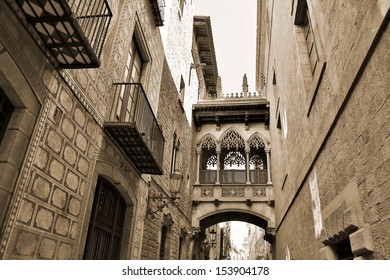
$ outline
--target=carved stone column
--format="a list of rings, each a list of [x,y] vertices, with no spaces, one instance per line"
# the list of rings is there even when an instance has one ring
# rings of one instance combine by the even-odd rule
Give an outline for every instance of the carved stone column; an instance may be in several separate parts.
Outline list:
[[[216,183],[214,184],[220,184],[220,162],[221,148],[217,147],[216,149],[217,159],[217,166],[216,179]]]
[[[250,148],[245,148],[246,158],[246,183],[247,185],[251,184],[250,175],[250,162],[249,164],[250,158]]]
[[[272,184],[271,176],[270,161],[270,148],[265,148],[266,157],[267,161],[267,184]]]
[[[200,164],[201,156],[200,158],[201,154],[201,150],[202,150],[200,146],[198,148],[197,146],[196,153],[197,158],[196,175],[196,180],[195,184],[198,185],[200,184],[199,178],[200,176],[200,168],[201,168]]]

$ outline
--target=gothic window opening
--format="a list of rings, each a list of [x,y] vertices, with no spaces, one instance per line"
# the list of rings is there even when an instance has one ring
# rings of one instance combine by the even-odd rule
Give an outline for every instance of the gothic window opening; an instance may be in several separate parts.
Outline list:
[[[12,113],[14,109],[13,105],[2,90],[0,87],[0,144],[2,140],[7,129],[8,124],[11,118]]]
[[[218,163],[216,149],[216,141],[212,136],[208,135],[202,140],[201,145],[201,152],[200,181],[201,183],[210,184],[216,182],[216,172],[218,167]]]
[[[230,131],[224,136],[221,142],[221,148],[224,148],[228,150],[233,149],[245,148],[245,143],[243,139],[239,133],[235,131]]]
[[[250,164],[250,168],[251,170],[258,169],[263,170],[264,168],[264,163],[262,159],[259,155],[256,154],[251,157],[249,162]]]
[[[217,164],[218,164],[216,155],[214,154],[215,155],[211,155],[208,159],[206,164],[207,166],[207,170],[216,170],[217,168]]]
[[[264,184],[268,182],[267,173],[267,157],[265,151],[265,144],[263,139],[260,134],[256,134],[251,138],[249,142],[250,150],[249,160],[250,178],[251,183],[260,184]]]
[[[221,157],[222,161],[221,170],[221,182],[226,184],[245,183],[246,181],[246,163],[245,142],[242,136],[238,132],[231,130],[224,135],[221,141]]]
[[[224,159],[224,168],[225,170],[232,169],[245,169],[245,167],[246,163],[245,158],[241,152],[237,151],[230,151],[226,156]]]
[[[120,255],[122,236],[124,225],[124,221],[126,209],[126,204],[123,198],[111,183],[99,177],[96,189],[88,232],[84,255],[84,259],[107,260],[112,260],[119,259]]]

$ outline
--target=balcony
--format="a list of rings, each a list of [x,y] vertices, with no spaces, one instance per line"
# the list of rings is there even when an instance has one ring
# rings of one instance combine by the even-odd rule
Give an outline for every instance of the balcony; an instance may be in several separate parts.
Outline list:
[[[164,145],[164,139],[160,128],[154,115],[141,84],[137,83],[114,83],[115,92],[115,96],[118,96],[118,106],[114,115],[110,120],[104,124],[104,129],[107,134],[127,156],[133,163],[140,173],[147,174],[162,174],[162,165]]]
[[[204,202],[215,202],[216,200],[222,202],[240,202],[249,200],[252,202],[265,202],[272,201],[273,197],[272,186],[268,185],[253,185],[237,184],[228,186],[224,185],[218,186],[194,186],[193,194],[192,197],[193,201]]]
[[[155,20],[156,26],[163,26],[164,24],[164,17],[165,1],[163,0],[149,0],[150,3],[152,8],[153,15]]]
[[[56,66],[60,68],[91,68],[100,66],[100,57],[112,15],[107,0],[84,1],[78,0],[69,0],[65,1],[55,0],[15,0],[22,11],[26,18],[27,23],[31,24],[43,42],[45,48],[49,50],[55,61]]]
[[[246,184],[246,170],[220,170],[220,184]],[[249,171],[250,180],[251,184],[267,184],[268,181],[267,176],[267,169],[256,169]],[[217,177],[217,170],[200,170],[200,184],[215,184]]]

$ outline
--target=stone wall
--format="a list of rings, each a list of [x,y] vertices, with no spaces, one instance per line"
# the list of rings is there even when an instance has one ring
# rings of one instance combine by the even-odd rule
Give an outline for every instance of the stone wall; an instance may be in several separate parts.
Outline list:
[[[313,259],[326,258],[323,248],[339,234],[349,234],[353,253],[360,258],[389,258],[386,233],[389,229],[387,205],[390,196],[386,191],[389,178],[388,168],[389,156],[388,87],[388,57],[385,50],[389,48],[388,27],[384,26],[388,5],[369,1],[357,4],[353,1],[322,3],[307,1],[315,39],[319,54],[319,69],[324,72],[307,76],[305,54],[302,50],[301,27],[293,24],[296,10],[292,10],[291,3],[275,1],[273,8],[271,38],[267,85],[267,95],[270,101],[270,128],[272,147],[272,163],[276,217],[276,258],[284,259],[288,248],[294,259]],[[316,184],[318,189],[318,202],[313,192]],[[290,20],[280,22],[281,18]]]
[[[191,193],[194,180],[194,152],[192,136],[193,132],[177,97],[178,94],[167,63],[164,66],[161,86],[160,91],[160,98],[157,118],[162,127],[163,134],[165,139],[163,167],[163,176],[153,176],[150,185],[149,193],[154,196],[161,194],[164,196],[170,195],[169,187],[169,178],[171,171],[173,144],[173,136],[175,132],[180,141],[180,150],[176,167],[180,170],[183,176],[183,180],[179,194],[180,199],[177,206],[170,205],[161,212],[157,213],[155,218],[148,216],[149,217],[145,222],[145,227],[142,254],[142,259],[158,259],[158,255],[160,246],[160,240],[161,228],[164,223],[164,215],[170,215],[172,219],[172,223],[170,233],[170,243],[168,255],[170,259],[178,259],[178,255],[179,235],[186,233],[185,258],[189,259],[189,233],[191,229],[191,218],[192,208]],[[156,201],[149,200],[149,209],[153,211],[158,207]]]
[[[1,242],[0,257],[8,259],[81,259],[83,255],[97,179],[100,175],[114,184],[127,203],[124,238],[120,259],[140,259],[147,197],[147,176],[142,177],[120,150],[105,136],[103,125],[109,118],[117,98],[114,94],[112,83],[122,81],[125,60],[133,34],[137,32],[148,61],[143,72],[142,83],[156,116],[164,51],[159,30],[155,25],[149,1],[110,1],[114,13],[113,25],[103,52],[102,66],[98,69],[63,70],[53,69],[25,28],[6,3],[1,2],[0,67],[0,85],[16,108],[6,134],[7,141],[1,143],[1,150],[8,150],[7,154],[2,153],[0,174],[1,230],[0,236]]]

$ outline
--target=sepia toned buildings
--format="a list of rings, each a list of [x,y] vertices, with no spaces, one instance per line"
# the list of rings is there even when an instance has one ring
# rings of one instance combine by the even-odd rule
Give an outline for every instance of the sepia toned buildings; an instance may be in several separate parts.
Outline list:
[[[229,221],[239,220],[261,227],[261,231],[253,229],[251,257],[259,259],[390,259],[389,130],[389,1],[330,1],[294,0],[288,1],[258,0],[256,91],[251,91],[244,74],[241,93],[222,93],[210,16],[194,15],[196,0],[102,0],[92,1],[66,0],[5,0],[0,3],[0,259],[222,259],[241,258],[242,252],[233,253]]]
[[[294,0],[290,1],[258,1],[258,44],[257,63],[260,68],[258,72],[258,90],[263,90],[270,103],[270,136],[272,147],[271,165],[275,204],[275,239],[273,250],[276,259],[283,259],[287,256],[292,259],[390,259],[389,239],[390,221],[389,217],[390,187],[389,92],[390,84],[389,73],[390,57],[388,53],[389,46],[389,1],[326,1]]]
[[[197,72],[190,73],[192,40],[193,6],[189,1],[159,1],[101,0],[92,2],[44,0],[33,1],[12,0],[1,2],[0,59],[1,128],[0,163],[0,259],[170,259],[189,258],[191,236],[191,188],[194,181],[192,158],[191,98],[186,98],[198,93]],[[173,49],[187,55],[180,57],[181,67],[177,66],[179,58],[173,54]]]

